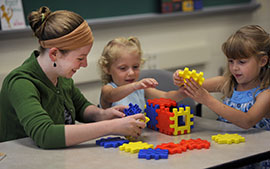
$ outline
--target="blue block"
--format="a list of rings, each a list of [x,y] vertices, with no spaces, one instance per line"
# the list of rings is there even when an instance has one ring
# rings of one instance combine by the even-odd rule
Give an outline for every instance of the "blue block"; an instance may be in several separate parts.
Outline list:
[[[109,138],[104,138],[97,140],[96,141],[96,145],[103,146],[104,148],[108,148],[113,147],[115,148],[120,146],[124,144],[125,143],[129,143],[129,140],[124,139],[119,137],[107,137]]]
[[[153,159],[157,160],[160,159],[167,159],[168,157],[169,152],[168,150],[156,149],[148,148],[150,149],[143,149],[139,151],[138,158],[144,158],[148,160]]]
[[[158,124],[158,120],[157,122],[156,118],[158,115],[156,111],[156,109],[159,109],[159,105],[155,105],[155,106],[154,108],[152,103],[150,106],[148,102],[145,110],[145,111],[147,118],[148,116],[150,120],[147,124],[148,127],[154,129],[154,130],[158,130],[159,129],[155,126]]]
[[[137,104],[133,105],[131,102],[129,105],[129,108],[125,109],[124,110],[125,115],[128,116],[136,114],[141,113],[142,110],[141,110]]]

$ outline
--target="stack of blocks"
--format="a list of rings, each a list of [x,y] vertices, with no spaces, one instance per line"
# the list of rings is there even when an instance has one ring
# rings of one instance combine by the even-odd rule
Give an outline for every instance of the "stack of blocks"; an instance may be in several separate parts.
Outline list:
[[[170,99],[160,98],[161,99],[156,99],[148,100],[147,103],[145,110],[146,115],[150,120],[147,124],[148,127],[168,135],[180,135],[190,133],[192,128],[194,127],[194,116],[192,111],[191,111],[189,106],[182,105],[178,106],[177,105],[176,101]]]

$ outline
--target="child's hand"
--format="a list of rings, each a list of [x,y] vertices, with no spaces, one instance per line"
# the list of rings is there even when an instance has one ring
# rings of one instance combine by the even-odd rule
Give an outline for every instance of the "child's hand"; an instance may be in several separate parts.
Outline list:
[[[173,80],[175,85],[180,86],[181,86],[185,83],[183,78],[181,77],[179,77],[179,72],[183,70],[178,69],[180,70],[175,71],[175,73],[173,75]]]
[[[155,79],[151,78],[145,78],[137,82],[135,82],[134,86],[135,90],[142,89],[151,88],[155,88],[158,84],[158,83]]]
[[[185,91],[184,91],[186,94],[187,95],[191,98],[197,102],[202,104],[207,105],[207,101],[209,101],[209,98],[212,97],[209,92],[200,85],[193,79],[191,78],[192,79],[188,79],[186,83],[184,84],[185,88]]]
[[[126,117],[125,118],[117,119],[116,120],[112,127],[114,127],[113,131],[115,132],[113,134],[128,136],[132,136],[132,137],[136,138],[141,135],[142,131],[142,129],[146,127],[145,120],[145,116],[141,113]],[[142,120],[144,121],[141,121]]]

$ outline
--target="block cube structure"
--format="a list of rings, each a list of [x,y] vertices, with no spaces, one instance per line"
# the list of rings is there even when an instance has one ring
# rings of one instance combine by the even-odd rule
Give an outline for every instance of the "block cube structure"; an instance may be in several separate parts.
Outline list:
[[[204,75],[203,72],[197,73],[196,70],[194,70],[190,71],[189,68],[185,67],[184,70],[179,72],[179,77],[182,77],[186,83],[186,80],[192,78],[200,85],[202,85],[203,81],[204,83],[205,78],[202,76]]]
[[[175,101],[171,99],[159,98],[161,99],[156,99],[148,100],[147,103],[145,110],[146,115],[150,120],[147,124],[148,127],[168,135],[180,135],[190,133],[192,128],[194,127],[194,116],[192,111],[191,111],[189,106],[183,105],[178,106],[176,102],[177,101]]]

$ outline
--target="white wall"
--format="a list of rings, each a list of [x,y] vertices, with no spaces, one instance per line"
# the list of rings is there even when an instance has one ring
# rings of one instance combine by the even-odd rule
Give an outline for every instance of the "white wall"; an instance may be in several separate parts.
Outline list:
[[[149,68],[154,67],[158,68],[174,70],[181,67],[188,66],[195,66],[197,71],[203,71],[206,78],[218,75],[220,68],[225,66],[225,58],[221,50],[221,45],[228,37],[232,33],[242,26],[249,24],[258,24],[265,28],[270,33],[270,1],[266,0],[257,0],[262,7],[252,12],[244,12],[222,13],[212,15],[181,18],[174,18],[163,20],[152,20],[143,22],[127,24],[116,24],[106,27],[93,27],[93,32],[95,39],[93,48],[88,57],[88,68],[80,70],[74,77],[75,81],[81,82],[78,86],[89,100],[96,104],[99,102],[99,98],[101,83],[96,80],[100,77],[97,68],[96,63],[103,48],[108,41],[116,37],[123,36],[136,36],[140,39],[145,56],[149,58],[148,63],[145,64],[145,68]],[[11,70],[22,63],[24,59],[28,57],[32,51],[38,47],[36,39],[29,36],[0,40],[0,80]],[[209,110],[204,108],[204,117],[215,118],[214,113],[209,113]]]

